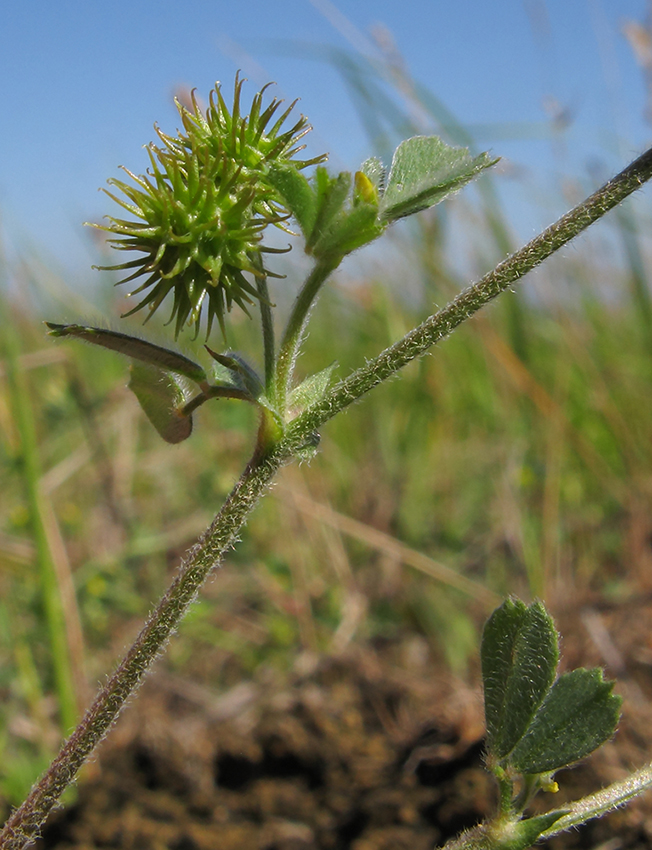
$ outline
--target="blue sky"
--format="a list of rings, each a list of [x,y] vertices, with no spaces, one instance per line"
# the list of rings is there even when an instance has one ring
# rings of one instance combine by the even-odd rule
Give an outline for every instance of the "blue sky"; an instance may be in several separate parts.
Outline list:
[[[314,125],[313,151],[329,150],[334,167],[352,169],[374,151],[340,73],[325,58],[328,50],[378,56],[371,32],[388,32],[413,79],[430,90],[474,134],[478,147],[505,156],[508,166],[502,178],[517,235],[526,239],[533,228],[565,210],[558,187],[561,175],[573,174],[590,184],[591,169],[606,172],[619,168],[651,142],[652,130],[645,117],[647,93],[643,74],[622,31],[626,20],[642,22],[648,5],[642,0],[422,0],[398,2],[359,0],[250,0],[240,3],[156,0],[114,0],[110,3],[26,0],[3,4],[0,13],[0,78],[2,82],[2,131],[0,138],[0,214],[6,248],[11,256],[36,249],[64,274],[93,276],[94,247],[82,222],[115,210],[97,189],[123,165],[140,172],[146,167],[142,145],[152,139],[154,121],[170,132],[178,126],[171,95],[180,87],[195,87],[204,98],[218,79],[228,92],[239,67],[250,81],[247,99],[267,80],[276,80],[278,97],[301,98],[300,108]],[[556,103],[558,112],[571,120],[562,135],[553,135],[546,103]]]

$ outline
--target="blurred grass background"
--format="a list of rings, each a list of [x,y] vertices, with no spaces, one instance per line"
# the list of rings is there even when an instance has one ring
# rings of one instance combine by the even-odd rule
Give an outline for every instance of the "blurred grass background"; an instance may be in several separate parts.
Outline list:
[[[620,211],[540,271],[524,289],[503,298],[426,357],[325,428],[319,454],[311,463],[288,467],[168,648],[165,665],[226,688],[264,665],[286,670],[300,652],[339,653],[351,643],[411,634],[461,677],[476,654],[482,620],[503,595],[538,596],[558,610],[591,597],[621,602],[650,592],[652,581],[652,424],[649,401],[652,372],[652,318],[644,239],[650,212],[639,202]],[[1,269],[0,358],[0,797],[16,803],[55,750],[59,739],[129,643],[188,548],[212,518],[248,458],[256,427],[253,410],[234,401],[202,407],[191,439],[175,448],[162,443],[126,387],[127,363],[109,351],[47,339],[39,319],[97,321],[116,312],[110,287],[90,305],[34,255]],[[514,247],[491,180],[487,177],[475,188],[393,230],[378,253],[360,257],[337,274],[316,308],[299,370],[306,375],[336,360],[340,376],[384,348]],[[360,98],[361,117],[369,131],[371,151],[385,157],[399,140],[422,130],[414,106],[453,143],[474,146],[466,131],[395,63],[372,69],[352,55],[340,66]],[[233,314],[231,347],[260,363],[257,324]],[[298,266],[288,266],[288,281],[277,286],[280,312],[298,286]],[[401,95],[402,108],[390,107],[374,81],[384,75]],[[579,179],[564,183],[569,206],[589,190]],[[164,341],[164,330],[147,327],[145,336]],[[201,359],[201,344],[184,343],[188,352]]]

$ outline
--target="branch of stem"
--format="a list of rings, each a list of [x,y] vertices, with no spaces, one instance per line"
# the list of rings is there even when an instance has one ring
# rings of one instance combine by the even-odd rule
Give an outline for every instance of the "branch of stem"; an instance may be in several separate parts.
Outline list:
[[[263,274],[262,262],[258,254],[256,260],[262,275],[256,279],[256,284],[259,295],[259,301],[261,317],[261,324],[263,340],[264,364],[265,376],[264,374],[265,392],[273,403],[274,387],[275,347],[274,326],[272,312],[272,305],[270,301],[266,275]]]
[[[278,409],[283,416],[285,411],[287,396],[297,355],[301,344],[305,327],[308,320],[311,308],[322,285],[339,263],[318,261],[312,269],[294,303],[279,350],[278,360],[276,368],[276,401]]]

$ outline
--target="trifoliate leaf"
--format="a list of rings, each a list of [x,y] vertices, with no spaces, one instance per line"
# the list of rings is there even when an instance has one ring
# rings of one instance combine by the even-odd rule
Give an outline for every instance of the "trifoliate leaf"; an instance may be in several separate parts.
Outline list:
[[[601,669],[586,670],[581,668],[563,675],[557,680],[542,704],[526,734],[509,755],[508,764],[521,773],[535,774],[554,771],[585,757],[596,749],[613,735],[619,719],[621,698],[612,692],[614,682],[605,682]]]
[[[129,387],[135,394],[141,407],[162,438],[169,443],[176,444],[188,438],[192,431],[192,416],[185,416],[180,412],[187,400],[183,388],[174,375],[155,366],[136,361],[132,363]]]
[[[306,378],[303,382],[293,389],[289,397],[289,405],[297,414],[305,410],[308,406],[322,398],[328,389],[331,381],[333,372],[338,364],[334,363],[324,369]]]
[[[450,147],[437,137],[417,136],[402,142],[395,151],[385,191],[380,204],[380,216],[387,221],[392,221],[435,205],[452,193],[458,190],[485,169],[499,161],[485,153],[473,158],[467,149]]]
[[[536,602],[528,608],[519,600],[509,599],[489,617],[483,633],[481,654],[488,739],[487,747],[489,758],[501,759],[513,749],[526,732],[536,712],[553,682],[559,658],[557,633],[552,620],[541,603]]]
[[[44,322],[50,330],[50,335],[57,337],[71,336],[124,354],[135,360],[183,375],[198,383],[206,381],[207,377],[203,368],[180,353],[162,347],[141,339],[118,332],[100,328],[83,326],[75,324],[66,325]]]

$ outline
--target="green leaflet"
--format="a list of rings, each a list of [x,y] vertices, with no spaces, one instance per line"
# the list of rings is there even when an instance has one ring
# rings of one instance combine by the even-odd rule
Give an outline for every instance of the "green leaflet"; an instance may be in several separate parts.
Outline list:
[[[332,178],[323,166],[317,168],[314,180],[316,195],[316,207],[317,213],[313,230],[306,239],[306,251],[311,252],[316,243],[320,241],[325,233],[328,233],[332,223],[342,212],[350,192],[352,181],[350,172],[343,172]],[[315,251],[316,256],[320,254]]]
[[[378,222],[378,208],[376,204],[361,202],[351,209],[341,213],[333,221],[328,229],[321,233],[314,245],[313,252],[316,257],[342,257],[372,241],[382,234],[387,225]]]
[[[591,753],[613,735],[620,716],[621,697],[612,693],[614,682],[605,682],[601,669],[588,670],[580,668],[561,676],[550,690],[526,734],[510,754],[509,763],[520,773],[540,773],[554,770],[577,761]]]
[[[541,603],[536,602],[528,608],[519,600],[509,599],[492,614],[484,629],[481,650],[489,756],[499,759],[507,755],[524,735],[539,706],[553,682],[559,659],[557,634],[553,622]]]
[[[495,164],[499,160],[485,153],[473,158],[467,149],[451,147],[435,136],[417,136],[402,142],[395,151],[385,191],[380,204],[380,216],[387,221],[392,221],[430,207],[440,202],[447,196],[463,187],[483,170]],[[370,164],[368,168],[373,174],[378,166]]]
[[[311,185],[304,175],[298,172],[292,165],[272,165],[268,171],[267,178],[270,183],[283,197],[284,202],[299,225],[306,241],[313,231],[317,215],[317,200]]]
[[[156,345],[145,340],[118,332],[105,329],[74,324],[67,325],[45,322],[51,335],[57,337],[71,336],[118,352],[126,355],[133,359],[167,370],[183,375],[198,383],[206,381],[207,377],[203,368],[198,364],[178,352]]]
[[[150,364],[134,361],[131,367],[129,386],[136,396],[143,410],[162,438],[168,443],[175,444],[187,439],[192,432],[192,417],[183,415],[180,411],[187,399],[182,387],[174,375]]]

